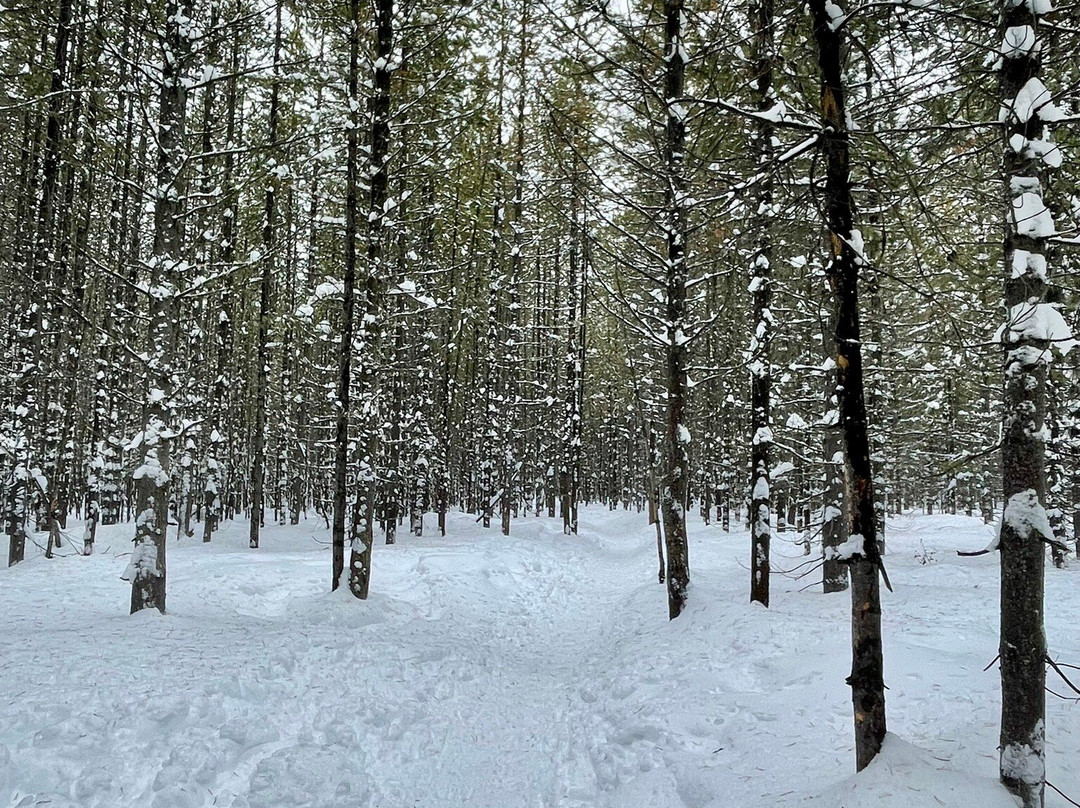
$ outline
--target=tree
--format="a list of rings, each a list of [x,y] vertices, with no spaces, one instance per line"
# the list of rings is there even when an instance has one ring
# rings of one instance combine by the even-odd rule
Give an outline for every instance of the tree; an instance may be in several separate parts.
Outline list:
[[[278,75],[282,44],[281,0],[275,0],[272,75],[269,104],[267,148],[270,154],[269,176],[266,181],[260,264],[257,352],[255,372],[254,430],[250,482],[252,500],[249,527],[249,547],[258,549],[260,528],[263,520],[264,504],[266,425],[266,412],[268,404],[268,376],[270,372],[269,339],[269,325],[271,301],[271,289],[275,263],[275,246],[277,186],[281,176],[277,160],[280,83]]]
[[[666,234],[667,250],[665,266],[666,374],[667,381],[665,466],[662,482],[661,508],[666,547],[669,617],[674,620],[685,607],[689,577],[688,548],[685,511],[688,494],[689,472],[688,450],[691,437],[687,424],[686,402],[688,391],[687,368],[687,344],[690,329],[686,314],[686,254],[688,190],[683,170],[685,155],[686,110],[682,103],[684,75],[687,54],[681,34],[681,25],[684,8],[683,0],[665,0],[664,81],[664,99],[666,114],[664,157],[666,186],[663,228]]]
[[[173,368],[173,347],[179,323],[178,286],[181,279],[183,256],[182,212],[186,97],[185,77],[194,31],[191,1],[167,0],[164,9],[157,144],[158,148],[154,216],[154,248],[150,264],[151,280],[147,292],[150,302],[146,372],[146,420],[139,441],[142,455],[141,464],[133,474],[137,487],[135,547],[127,571],[132,583],[131,614],[149,607],[165,612],[166,580],[166,533],[168,524],[171,444],[178,434],[173,399],[178,387]]]
[[[769,607],[769,596],[771,516],[772,501],[769,476],[770,448],[773,441],[770,417],[771,344],[773,325],[770,307],[771,289],[773,198],[772,170],[774,125],[763,115],[757,122],[757,153],[762,174],[757,191],[758,240],[751,267],[752,318],[754,330],[750,343],[751,473],[751,569],[750,600]],[[750,5],[750,21],[753,32],[753,78],[756,106],[759,112],[766,113],[774,107],[775,101],[772,95],[773,67],[775,56],[773,0],[753,0]]]
[[[1005,352],[1002,439],[1002,489],[1006,502],[998,542],[1001,566],[1000,647],[1002,698],[1000,745],[1000,777],[1005,786],[1022,800],[1025,808],[1039,808],[1043,803],[1045,772],[1045,673],[1046,647],[1043,604],[1044,544],[1055,542],[1045,511],[1047,480],[1045,458],[1046,381],[1050,347],[1071,337],[1062,316],[1047,301],[1047,242],[1057,231],[1043,197],[1047,168],[1061,165],[1061,153],[1045,133],[1045,125],[1062,117],[1040,77],[1044,54],[1040,23],[1050,3],[1016,3],[1004,0],[998,33],[1000,45],[999,97],[1005,128],[1001,178],[1003,199],[1009,200],[1004,211],[1004,300],[1007,317],[1000,338]]]
[[[359,107],[360,9],[359,0],[350,0],[348,26],[349,63],[347,82],[347,101],[349,108],[347,131],[345,220],[344,225],[344,268],[342,298],[342,316],[338,352],[338,372],[336,381],[332,545],[332,590],[338,589],[344,565],[349,449],[349,436],[354,328],[358,225],[359,183]]]
[[[374,80],[371,101],[371,134],[367,175],[369,203],[368,208],[366,260],[364,283],[364,320],[362,329],[361,402],[364,409],[361,419],[363,432],[360,481],[354,517],[349,569],[349,584],[351,592],[360,599],[367,599],[370,581],[377,476],[376,467],[378,440],[378,407],[374,385],[377,368],[375,355],[379,331],[378,320],[385,274],[382,239],[386,217],[389,180],[388,161],[390,152],[391,79],[395,66],[393,62],[394,0],[377,0],[375,8],[375,40]]]
[[[866,262],[861,234],[855,227],[850,162],[850,141],[842,56],[845,46],[841,14],[830,0],[810,0],[814,39],[817,46],[824,128],[821,138],[825,162],[824,216],[830,251],[826,272],[834,302],[834,334],[839,426],[843,434],[845,474],[850,495],[845,502],[848,541],[834,552],[849,563],[852,597],[852,671],[848,679],[853,698],[857,771],[865,768],[880,750],[886,731],[881,632],[881,613],[879,575],[884,573],[877,542],[867,414],[865,405],[858,291],[859,272]]]

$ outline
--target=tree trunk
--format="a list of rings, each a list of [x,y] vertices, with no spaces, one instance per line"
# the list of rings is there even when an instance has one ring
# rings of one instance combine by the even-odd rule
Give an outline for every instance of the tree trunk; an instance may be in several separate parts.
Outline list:
[[[179,303],[175,294],[182,257],[182,213],[186,92],[184,72],[188,61],[191,40],[186,29],[192,14],[191,1],[167,0],[164,8],[165,30],[157,133],[158,153],[154,215],[154,250],[150,288],[161,291],[150,296],[146,421],[141,438],[142,461],[134,476],[137,485],[135,546],[127,572],[132,583],[131,613],[150,607],[165,612],[166,556],[165,545],[169,511],[170,447],[174,431],[172,358],[175,346]]]
[[[666,180],[664,226],[666,236],[665,291],[667,330],[666,339],[666,457],[661,497],[661,512],[666,545],[669,619],[677,618],[685,607],[689,577],[688,548],[685,513],[688,481],[688,453],[690,434],[687,425],[686,399],[688,394],[686,330],[686,241],[687,227],[685,206],[686,184],[684,172],[686,124],[682,101],[686,56],[680,29],[683,12],[683,0],[665,0],[665,77],[664,98],[667,109],[664,154]]]
[[[252,503],[249,525],[249,548],[258,548],[264,508],[266,417],[268,393],[268,377],[270,373],[269,328],[271,287],[274,270],[275,228],[275,213],[278,177],[277,170],[279,99],[280,84],[278,74],[282,41],[281,4],[280,0],[274,2],[275,20],[271,87],[270,92],[268,133],[269,173],[266,182],[262,231],[262,252],[260,262],[261,272],[258,317],[258,335],[255,380],[254,425],[250,484],[252,492]]]
[[[1038,524],[1045,521],[1046,481],[1044,430],[1048,352],[1053,338],[1066,338],[1066,333],[1050,334],[1042,318],[1050,313],[1047,302],[1046,246],[1048,237],[1054,234],[1054,223],[1043,201],[1043,182],[1047,176],[1046,166],[1060,163],[1060,151],[1045,156],[1044,121],[1055,119],[1053,104],[1032,109],[1033,103],[1020,97],[1040,90],[1046,97],[1033,99],[1038,104],[1050,99],[1039,79],[1045,44],[1037,39],[1040,21],[1033,4],[1017,4],[1004,0],[996,43],[1002,43],[999,93],[1004,123],[1002,190],[1004,213],[1004,301],[1008,317],[1002,332],[1004,367],[1002,451],[1002,486],[1006,503],[999,539],[1001,569],[1000,612],[1000,664],[1002,695],[1000,746],[1000,775],[1002,783],[1023,801],[1024,808],[1041,808],[1044,800],[1045,762],[1045,720],[1044,543],[1054,537],[1042,534]]]
[[[844,517],[847,494],[844,483],[843,440],[839,430],[839,407],[836,388],[836,370],[834,366],[826,374],[826,426],[823,441],[825,483],[822,516],[823,591],[827,594],[846,590],[848,586],[848,567],[837,553],[837,549],[846,542],[848,535],[847,521]],[[835,328],[830,317],[830,327]]]
[[[852,601],[852,669],[848,682],[852,689],[857,771],[865,768],[880,750],[886,731],[882,652],[879,574],[883,571],[877,544],[870,451],[864,393],[858,294],[859,269],[864,263],[861,234],[855,229],[849,154],[849,138],[842,67],[845,42],[826,6],[827,0],[809,0],[820,70],[822,113],[826,126],[822,134],[826,176],[825,195],[826,223],[832,256],[825,270],[834,301],[834,337],[840,429],[843,436],[847,498],[844,510],[850,539],[838,552],[850,566]]]
[[[373,538],[379,420],[375,389],[376,355],[378,336],[378,313],[384,270],[382,264],[382,242],[389,177],[387,165],[390,143],[390,113],[393,46],[393,0],[376,0],[375,12],[376,40],[375,74],[371,101],[372,123],[368,171],[369,193],[365,296],[365,331],[363,363],[360,374],[361,392],[367,412],[363,422],[365,456],[362,460],[361,486],[365,500],[361,526],[354,526],[351,545],[349,587],[357,598],[366,599],[369,592]]]
[[[344,237],[343,309],[338,362],[336,406],[332,541],[332,589],[337,590],[344,568],[345,530],[347,500],[347,478],[353,339],[354,301],[356,281],[356,261],[358,230],[357,218],[359,187],[359,132],[357,116],[358,109],[360,6],[359,0],[350,0],[349,43],[349,71],[347,81],[347,92],[351,114],[347,137],[346,180],[346,201]]]
[[[757,209],[757,243],[751,268],[752,321],[755,329],[750,342],[751,408],[751,567],[750,600],[768,607],[770,590],[770,550],[772,502],[769,471],[770,451],[773,439],[770,421],[770,404],[772,315],[769,308],[771,293],[771,265],[773,254],[773,192],[772,169],[774,126],[764,118],[756,125],[758,168],[762,173],[758,188]],[[763,113],[773,107],[772,87],[775,56],[773,29],[773,0],[750,0],[750,21],[753,34],[752,76],[756,106]]]

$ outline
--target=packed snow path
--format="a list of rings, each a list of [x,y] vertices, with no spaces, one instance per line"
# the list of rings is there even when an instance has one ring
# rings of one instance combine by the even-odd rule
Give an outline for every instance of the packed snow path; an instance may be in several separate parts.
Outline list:
[[[746,535],[695,524],[691,552],[694,580],[689,613],[669,625],[664,589],[655,583],[655,536],[640,514],[587,509],[579,537],[563,537],[557,519],[519,519],[509,539],[456,514],[447,537],[401,535],[398,546],[376,548],[371,600],[357,603],[346,591],[328,594],[329,556],[320,522],[265,529],[262,549],[246,549],[244,524],[230,524],[207,546],[195,539],[170,542],[168,614],[126,615],[128,585],[121,581],[131,526],[105,528],[92,558],[35,559],[0,573],[0,678],[0,805],[288,808],[433,806],[714,808],[836,802],[813,793],[851,773],[850,702],[845,684],[848,599],[798,591],[806,582],[777,578],[772,611],[746,604]],[[997,671],[982,672],[996,647],[996,558],[956,560],[950,550],[984,545],[988,530],[972,519],[919,517],[894,523],[889,561],[899,593],[886,599],[886,669],[890,728],[932,754],[925,757],[900,746],[888,763],[931,771],[939,805],[953,766],[977,776],[956,786],[959,805],[971,806],[972,789],[994,789]],[[1077,661],[1077,570],[1047,571],[1051,645],[1064,660]],[[1075,793],[1079,710],[1050,699],[1051,781]],[[779,536],[778,567],[804,560]],[[920,804],[901,792],[904,808]]]

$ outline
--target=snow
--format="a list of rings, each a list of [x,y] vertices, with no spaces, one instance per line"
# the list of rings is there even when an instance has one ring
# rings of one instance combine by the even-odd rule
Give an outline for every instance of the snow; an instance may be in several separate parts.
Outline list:
[[[160,577],[160,571],[157,564],[157,549],[152,541],[144,539],[134,546],[133,550],[129,557],[129,564],[120,577],[123,581],[130,581],[147,577]],[[144,518],[147,513],[153,518],[153,511],[148,511],[143,514]]]
[[[1062,112],[1053,104],[1051,95],[1049,91],[1039,78],[1032,77],[1021,87],[1010,108],[1002,111],[1007,115],[1011,115],[1020,122],[1025,123],[1033,117],[1037,117],[1045,122],[1052,122],[1060,120],[1063,116]]]
[[[1054,9],[1051,0],[1007,0],[1007,7],[1011,8],[1023,5],[1035,16],[1045,15]]]
[[[830,0],[825,0],[825,11],[829,18],[828,25],[831,30],[835,31],[843,24],[844,18],[844,14],[840,6]]]
[[[1012,278],[1018,278],[1030,272],[1034,277],[1045,280],[1047,275],[1047,264],[1045,256],[1040,254],[1021,249],[1015,249],[1012,258]]]
[[[1051,213],[1046,207],[1040,194],[1031,192],[1025,192],[1016,197],[1012,202],[1012,216],[1018,235],[1034,238],[1048,238],[1054,236],[1057,232]]]
[[[881,752],[864,771],[801,802],[784,802],[779,804],[851,808],[940,808],[944,806],[968,806],[975,808],[1018,808],[1015,800],[997,784],[985,778],[977,778],[954,770],[948,764],[892,734],[887,734]]]
[[[849,235],[848,242],[856,254],[856,264],[863,265],[869,263],[865,255],[865,242],[860,229],[852,228]]]
[[[791,413],[788,417],[786,423],[787,428],[795,430],[805,430],[809,426],[805,420],[795,413]]]
[[[1062,165],[1063,155],[1058,145],[1048,138],[1044,139],[1028,139],[1018,132],[1010,136],[1009,145],[1014,152],[1026,158],[1038,158],[1049,167],[1058,168]]]
[[[1054,536],[1046,511],[1039,501],[1036,492],[1031,489],[1027,489],[1011,496],[1005,508],[1003,515],[1003,521],[1011,526],[1017,535],[1024,538],[1030,538],[1033,532],[1037,535],[1048,540],[1053,540]]]
[[[396,546],[375,546],[371,600],[329,592],[329,533],[314,516],[295,527],[267,525],[259,551],[247,550],[246,521],[228,522],[209,544],[169,537],[169,612],[127,615],[130,587],[118,578],[127,564],[133,525],[99,526],[95,555],[44,559],[38,554],[10,569],[0,542],[0,678],[0,805],[47,804],[56,808],[204,808],[462,808],[775,808],[1013,808],[997,782],[998,670],[982,670],[997,653],[998,558],[956,558],[953,550],[983,548],[994,529],[971,517],[907,515],[889,521],[887,563],[897,590],[883,601],[888,718],[891,732],[877,761],[853,776],[847,593],[830,597],[778,574],[768,610],[747,604],[748,534],[689,521],[693,580],[687,611],[673,623],[666,619],[666,590],[656,583],[655,533],[641,513],[582,507],[580,536],[563,537],[559,520],[515,519],[510,538],[479,528],[471,515],[451,513],[447,538],[439,537],[429,513],[422,539],[400,534]],[[1080,660],[1077,565],[1047,570],[1048,640],[1054,658]],[[1046,729],[1048,778],[1075,794],[1080,743],[1080,705],[1049,698]],[[773,542],[775,568],[803,556],[778,533]],[[1066,808],[1063,799],[1048,791],[1046,808]],[[917,561],[921,546],[935,552],[933,564]]]
[[[864,548],[865,541],[862,535],[858,534],[851,534],[846,541],[837,546],[825,548],[825,556],[829,559],[837,559],[848,561],[857,556],[862,555]],[[826,521],[831,521],[831,519],[826,519]]]
[[[342,281],[336,279],[328,278],[323,282],[318,285],[314,292],[314,297],[318,300],[323,300],[344,295],[344,286]]]
[[[1006,58],[1019,58],[1025,56],[1035,48],[1036,38],[1034,30],[1030,25],[1009,27],[1005,32],[1001,49],[1002,56]]]
[[[782,100],[777,100],[771,108],[765,111],[757,113],[758,118],[775,123],[783,122],[786,118],[787,114],[787,108],[785,104]]]
[[[770,473],[770,478],[774,480],[779,478],[795,470],[795,465],[788,461],[781,461],[774,467]]]
[[[1021,744],[1010,744],[1004,748],[1002,756],[1002,768],[1010,777],[1023,782],[1036,785],[1045,778],[1045,767],[1040,753],[1044,748],[1044,727],[1041,721],[1036,724],[1029,743]]]
[[[999,342],[1004,341],[1010,345],[1025,339],[1049,341],[1063,354],[1067,354],[1075,344],[1070,328],[1063,316],[1053,303],[1022,303],[1010,307],[1007,322],[1008,334],[1005,334],[1004,325],[998,337]]]

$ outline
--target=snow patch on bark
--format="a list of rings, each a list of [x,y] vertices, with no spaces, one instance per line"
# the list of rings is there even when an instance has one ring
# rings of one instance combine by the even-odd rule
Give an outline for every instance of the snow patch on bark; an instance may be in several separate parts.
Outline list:
[[[837,546],[824,548],[824,556],[825,560],[834,560],[849,561],[854,557],[863,555],[865,540],[861,534],[852,534],[845,542]]]
[[[1027,489],[1011,496],[1005,508],[1003,515],[1003,525],[1007,524],[1020,538],[1030,538],[1033,533],[1048,540],[1054,540],[1054,533],[1049,523],[1048,516],[1045,509],[1039,501],[1036,492],[1032,489]]]
[[[120,579],[127,581],[135,581],[150,577],[160,577],[161,572],[157,562],[157,548],[152,541],[143,540],[136,544],[131,556],[127,567]]]
[[[1003,776],[1032,785],[1040,785],[1045,777],[1044,744],[1044,722],[1040,719],[1026,744],[1009,744],[1001,750],[1001,772]]]

